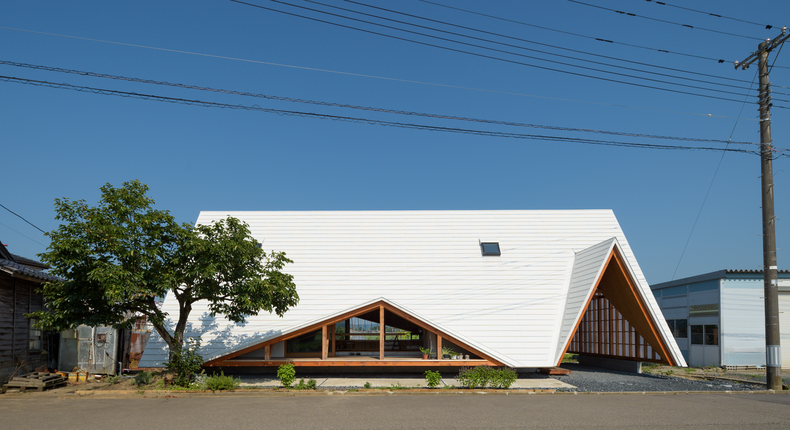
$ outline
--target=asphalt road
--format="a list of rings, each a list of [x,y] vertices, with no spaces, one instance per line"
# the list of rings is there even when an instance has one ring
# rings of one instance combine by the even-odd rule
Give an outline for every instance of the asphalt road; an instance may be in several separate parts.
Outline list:
[[[577,428],[668,429],[757,429],[790,428],[790,394],[696,394],[650,395],[619,394],[605,395],[439,395],[345,396],[336,394],[310,397],[261,397],[135,398],[113,399],[81,398],[72,399],[38,396],[0,397],[0,427],[11,429],[157,429],[257,429],[261,428],[298,429],[507,429],[514,428],[547,429]]]

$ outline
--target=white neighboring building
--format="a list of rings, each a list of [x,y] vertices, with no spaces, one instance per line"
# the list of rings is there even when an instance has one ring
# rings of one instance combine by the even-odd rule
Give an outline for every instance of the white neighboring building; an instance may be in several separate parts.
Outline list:
[[[766,361],[765,344],[764,282],[763,271],[738,270],[723,270],[650,286],[689,366],[765,366]],[[790,368],[790,271],[779,271],[780,340],[782,355],[782,368]]]
[[[202,353],[208,366],[237,367],[277,366],[287,361],[299,366],[360,366],[429,367],[486,364],[525,368],[557,367],[566,351],[627,360],[664,362],[682,366],[686,364],[616,219],[611,210],[513,211],[405,211],[201,212],[197,224],[206,224],[230,216],[244,220],[265,250],[283,251],[295,262],[284,269],[293,275],[301,301],[282,318],[265,313],[250,317],[246,324],[233,324],[220,317],[209,318],[206,306],[194,305],[186,336],[202,338]],[[160,366],[167,358],[165,343],[155,334],[148,343],[140,367]],[[441,350],[441,346],[450,347],[463,359],[422,358],[419,347]],[[177,315],[177,301],[169,295],[162,308],[171,315]],[[375,331],[353,329],[351,321],[376,322]]]

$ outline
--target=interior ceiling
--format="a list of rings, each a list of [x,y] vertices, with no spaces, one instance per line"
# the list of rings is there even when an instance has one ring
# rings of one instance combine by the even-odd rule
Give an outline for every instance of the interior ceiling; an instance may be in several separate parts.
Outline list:
[[[421,327],[389,311],[385,309],[385,325],[414,333],[420,332]],[[375,323],[379,323],[379,310],[374,310],[354,317]]]

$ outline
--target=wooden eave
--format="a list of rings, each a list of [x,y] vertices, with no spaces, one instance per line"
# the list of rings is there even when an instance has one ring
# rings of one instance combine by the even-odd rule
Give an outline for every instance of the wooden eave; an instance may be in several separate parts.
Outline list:
[[[482,360],[467,360],[475,365],[484,364],[495,366],[505,366],[501,362],[459,340],[453,336],[395,307],[384,300],[380,300],[322,321],[318,322],[286,334],[281,335],[217,358],[205,362],[203,366],[245,366],[276,365],[275,362],[290,362],[295,365],[308,366],[304,361],[277,360],[266,360],[266,364],[233,364],[248,362],[239,360],[231,361],[229,360],[259,349],[318,330],[356,316],[374,311],[386,310],[397,316],[439,336],[450,341],[455,344],[484,359]],[[411,361],[396,360],[348,361],[315,359],[308,362],[310,366],[408,366]],[[466,366],[466,360],[419,360],[425,365],[429,362],[446,362],[439,365],[452,366]],[[254,361],[262,362],[262,360],[249,360],[250,363]],[[340,361],[344,364],[336,364]]]
[[[623,316],[639,333],[652,348],[671,366],[677,365],[670,352],[670,347],[666,343],[661,335],[656,322],[652,318],[647,305],[637,290],[636,283],[627,268],[624,260],[616,245],[610,253],[599,277],[590,292],[585,305],[583,309],[587,309],[596,293],[602,293]],[[581,312],[569,337],[557,364],[559,366],[575,335],[584,316],[585,312]],[[623,357],[613,357],[613,358],[626,359]]]

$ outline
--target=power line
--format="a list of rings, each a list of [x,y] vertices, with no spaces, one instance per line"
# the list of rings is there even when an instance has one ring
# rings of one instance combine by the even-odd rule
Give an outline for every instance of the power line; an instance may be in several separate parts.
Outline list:
[[[4,76],[0,76],[0,81],[32,85],[51,88],[64,89],[103,95],[108,95],[146,100],[207,107],[224,108],[238,110],[258,111],[288,116],[323,119],[355,123],[363,123],[409,129],[466,134],[483,136],[585,144],[650,149],[697,151],[720,151],[759,155],[759,152],[743,149],[652,144],[597,140],[591,139],[501,132],[415,124],[316,113],[265,108],[258,106],[235,105],[191,99],[187,99],[113,90],[36,80]],[[776,148],[776,152],[790,152]]]
[[[569,48],[530,40],[452,23],[433,19],[389,9],[366,4],[351,0],[343,0],[350,3],[374,9],[449,26],[504,38],[571,52],[633,64],[688,74],[738,82],[748,82],[743,80],[664,66],[594,53],[582,50]],[[434,28],[357,11],[323,3],[313,0],[305,0],[307,2],[385,20],[472,39],[514,48],[535,52],[552,56],[564,58],[628,70],[685,80],[746,90],[745,87],[662,73],[629,67],[617,66],[612,64],[544,51],[525,47],[438,29]],[[541,59],[541,61],[549,61],[554,62],[553,60]],[[790,95],[783,93],[776,94]]]
[[[657,139],[747,145],[759,145],[758,143],[748,142],[736,142],[719,140],[655,135],[565,127],[533,124],[507,121],[492,120],[409,111],[312,100],[262,94],[177,83],[92,72],[13,62],[5,60],[0,60],[0,65],[4,65],[55,72],[149,84],[221,93],[251,97],[332,107],[337,107],[402,115],[464,121],[500,125],[535,128],[562,131],[582,132]]]
[[[26,235],[14,229],[3,223],[0,223],[0,225],[1,225],[18,234],[36,243],[45,247],[46,247],[46,245],[33,239]]]
[[[601,42],[625,46],[668,54],[713,61],[721,64],[725,63],[732,64],[734,60],[728,60],[710,57],[657,48],[628,43],[592,36],[582,34],[554,28],[542,26],[525,22],[492,15],[426,0],[419,0],[419,1],[441,7],[454,10],[502,21],[559,33]],[[749,82],[748,80],[744,80],[731,78],[741,82]],[[785,66],[778,66],[776,67],[789,68]]]
[[[703,199],[703,201],[696,217],[676,267],[671,280],[674,280],[685,253],[689,244],[694,231],[698,222],[718,173],[722,164],[724,158],[725,152],[723,152],[720,158],[710,184]],[[729,139],[733,136],[741,115],[746,104],[746,99],[744,99],[737,118],[733,126]],[[757,77],[757,72],[755,72],[755,76],[752,81],[752,87]]]
[[[644,77],[589,67],[503,50],[414,31],[373,22],[285,2],[278,0],[268,0],[272,2],[327,15],[358,22],[430,38],[462,45],[530,59],[562,65],[578,69],[582,69],[653,82],[701,90],[740,96],[744,93],[714,89]],[[505,61],[510,61],[501,58],[479,54],[471,52],[384,34],[344,25],[332,23],[344,27],[412,42],[443,49]],[[581,61],[594,63],[624,69],[624,67],[618,66],[541,51],[464,35],[460,36],[509,46],[541,53],[558,57],[570,58]],[[316,2],[317,1],[306,0],[306,1],[324,6],[400,23],[404,24],[404,22]],[[668,76],[678,79],[691,79],[630,68],[625,69],[636,70],[640,72]],[[405,24],[455,35],[459,34],[409,23]],[[558,70],[528,63],[517,62],[515,63],[554,71]],[[254,6],[255,5],[237,0],[230,0],[234,2]],[[317,20],[307,16],[296,15],[307,19]],[[726,86],[728,84],[713,84]],[[329,22],[321,20],[316,21],[323,22]],[[779,101],[790,101],[775,99]],[[581,74],[581,76],[591,76]]]
[[[233,2],[266,10],[345,28],[367,33],[422,45],[499,61],[545,70],[609,82],[675,93],[733,102],[740,102],[739,100],[666,88],[624,81],[548,67],[477,53],[415,40],[364,29],[289,12],[279,10],[238,0],[229,0]],[[274,2],[331,15],[337,15],[331,13],[286,3],[275,0],[269,0]],[[725,91],[694,87],[707,91],[727,93]],[[570,65],[575,68],[586,68],[578,65]],[[645,80],[656,81],[648,78],[636,78]],[[346,18],[351,20],[362,21],[352,18]],[[617,73],[604,71],[602,72],[617,74]],[[673,84],[683,86],[689,86],[682,84]],[[371,24],[382,26],[379,24],[371,23]],[[437,38],[434,36],[426,35],[426,36]],[[403,29],[401,31],[411,32]],[[780,101],[785,100],[774,99]]]
[[[769,29],[773,28],[773,25],[762,24],[744,20],[738,18],[730,17],[718,14],[707,12],[685,7],[671,4],[665,2],[659,1],[652,2],[652,0],[645,0],[654,4],[666,6],[680,9],[698,13],[714,17],[732,20],[735,21],[760,26]]]
[[[46,232],[29,221],[20,215],[14,212],[8,208],[1,204],[0,205],[0,206],[9,212],[18,217],[41,232],[46,234]]]
[[[720,118],[733,118],[727,116],[642,107],[599,102],[544,96],[513,92],[462,86],[389,77],[308,67],[233,57],[211,54],[157,47],[76,36],[7,27],[0,26],[0,29],[86,41],[124,46],[190,55],[267,65],[272,66],[327,73],[349,76],[376,79],[413,84],[435,86],[439,87],[483,92],[524,97],[538,98],[542,99],[616,107],[698,116]],[[758,121],[755,119],[745,119],[749,121]]]
[[[655,18],[617,10],[582,2],[577,0],[566,0],[571,2],[595,8],[615,12],[621,15],[636,17],[640,18],[674,25],[692,29],[697,29],[710,32],[721,34],[753,40],[758,38],[738,34],[715,30],[702,27],[696,27],[691,25],[679,23],[672,21]]]

